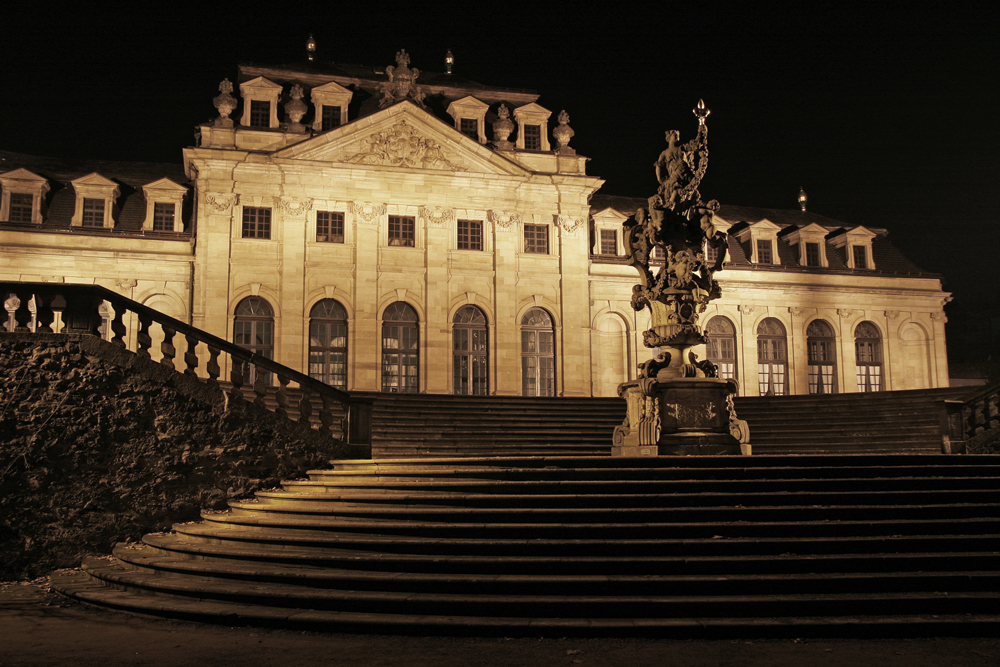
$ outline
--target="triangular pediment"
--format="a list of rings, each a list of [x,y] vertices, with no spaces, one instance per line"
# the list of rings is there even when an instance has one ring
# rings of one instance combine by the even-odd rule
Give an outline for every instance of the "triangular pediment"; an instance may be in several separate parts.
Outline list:
[[[262,76],[260,76],[240,84],[240,89],[242,94],[249,90],[264,90],[269,91],[276,90],[280,91],[282,87],[281,85],[273,82]]]
[[[516,108],[513,113],[514,113],[515,118],[523,116],[529,118],[539,118],[546,119],[551,116],[551,111],[534,102],[532,102]]]
[[[782,228],[765,217],[760,220],[755,222],[749,223],[749,227],[753,228],[756,232],[767,231],[779,232]]]
[[[600,223],[609,223],[620,224],[630,218],[627,216],[613,208],[608,207],[595,213],[592,216],[595,222]]]
[[[377,167],[389,167],[403,170],[422,169],[456,172],[490,173],[506,175],[529,175],[527,170],[466,136],[410,102],[404,101],[370,116],[326,132],[273,153],[273,159],[290,160],[303,160]]]
[[[449,104],[447,111],[450,115],[454,115],[453,110],[457,112],[471,112],[475,114],[482,115],[488,110],[489,105],[473,96],[467,96],[454,101]]]
[[[47,179],[23,168],[19,168],[14,170],[0,174],[0,182],[13,181],[18,181],[24,184],[34,184],[47,183]]]
[[[95,172],[84,176],[83,176],[70,182],[75,186],[111,187],[117,187],[117,183]]]
[[[174,182],[170,179],[165,177],[142,186],[144,190],[151,190],[169,192],[178,192],[185,193],[187,192],[187,188]]]
[[[353,95],[353,92],[334,81],[318,86],[312,88],[311,91],[314,95],[316,93],[335,94],[342,94]]]

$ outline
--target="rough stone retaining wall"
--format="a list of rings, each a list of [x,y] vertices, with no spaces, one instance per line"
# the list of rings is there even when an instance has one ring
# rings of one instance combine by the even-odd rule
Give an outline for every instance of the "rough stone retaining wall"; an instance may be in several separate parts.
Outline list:
[[[200,509],[224,509],[228,498],[247,496],[257,490],[277,486],[282,479],[295,478],[345,453],[339,443],[242,400],[229,402],[222,391],[94,337],[53,334],[0,334],[0,579],[38,576],[55,568],[77,566],[84,555],[109,553],[115,542],[136,540],[144,533],[168,530],[173,523],[198,520]]]

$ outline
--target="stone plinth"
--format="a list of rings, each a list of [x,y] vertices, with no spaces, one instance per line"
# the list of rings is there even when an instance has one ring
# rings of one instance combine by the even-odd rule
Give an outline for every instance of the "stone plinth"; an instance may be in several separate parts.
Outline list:
[[[749,440],[745,422],[736,419],[730,397],[736,393],[738,386],[734,380],[711,378],[680,378],[665,380],[641,378],[619,385],[619,395],[627,401],[627,416],[625,422],[615,429],[612,456],[711,455],[750,454],[750,446],[745,443]]]

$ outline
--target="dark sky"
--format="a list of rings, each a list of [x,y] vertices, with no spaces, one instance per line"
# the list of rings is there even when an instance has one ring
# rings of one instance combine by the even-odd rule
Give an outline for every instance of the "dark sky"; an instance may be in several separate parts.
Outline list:
[[[440,71],[447,47],[456,55],[456,74],[488,84],[536,89],[543,107],[568,110],[576,136],[570,145],[592,159],[588,171],[605,179],[604,193],[649,196],[657,187],[651,165],[663,147],[664,130],[679,129],[685,141],[696,131],[691,109],[700,97],[709,105],[711,164],[701,192],[724,203],[794,209],[800,185],[808,192],[811,210],[849,223],[888,228],[893,241],[923,268],[942,273],[957,301],[995,303],[1000,251],[1000,143],[996,120],[1000,100],[999,12],[991,5],[913,4],[800,2],[798,9],[753,10],[758,3],[662,2],[655,11],[629,11],[627,3],[608,2],[592,11],[565,2],[549,11],[546,4],[483,3],[480,10],[442,0],[429,9],[411,3],[399,11],[384,3],[326,3],[326,8],[307,10],[306,3],[202,2],[194,12],[170,7],[139,11],[123,9],[60,15],[37,3],[24,10],[5,10],[7,22],[1,46],[4,100],[0,108],[0,148],[40,155],[179,162],[182,146],[191,145],[194,126],[215,116],[211,101],[222,78],[235,79],[237,62],[280,63],[301,60],[308,32],[314,32],[323,59],[386,66],[401,47],[412,54],[411,67]]]

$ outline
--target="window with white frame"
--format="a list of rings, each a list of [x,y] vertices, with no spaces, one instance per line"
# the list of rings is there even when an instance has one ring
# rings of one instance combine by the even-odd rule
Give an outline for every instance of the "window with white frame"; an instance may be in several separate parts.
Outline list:
[[[548,254],[549,250],[548,243],[548,225],[524,224],[524,252],[534,254]]]
[[[255,239],[271,239],[271,209],[263,207],[244,207],[242,215],[242,238]]]
[[[317,211],[316,218],[316,241],[328,243],[345,243],[345,238],[344,226],[345,216],[344,212],[325,211]]]
[[[415,217],[409,216],[390,215],[388,221],[388,245],[392,246],[407,247],[415,247]]]
[[[457,247],[461,250],[483,250],[482,220],[469,220],[459,219],[457,222]]]

